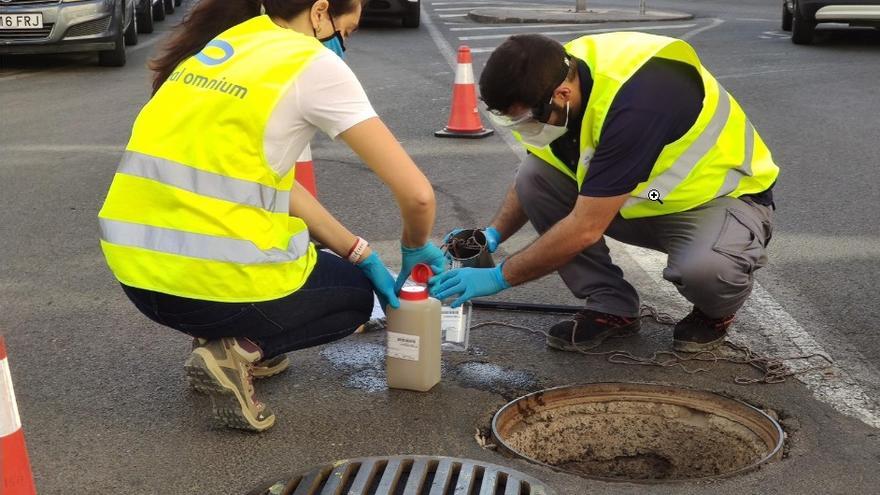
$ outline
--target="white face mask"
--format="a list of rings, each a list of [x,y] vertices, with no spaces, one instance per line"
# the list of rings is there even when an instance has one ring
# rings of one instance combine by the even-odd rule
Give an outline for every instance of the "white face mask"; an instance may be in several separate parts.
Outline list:
[[[568,132],[567,125],[569,117],[569,102],[566,102],[566,116],[565,123],[561,126],[539,123],[534,121],[530,122],[518,129],[513,129],[520,133],[521,138],[524,143],[539,148],[545,147]]]

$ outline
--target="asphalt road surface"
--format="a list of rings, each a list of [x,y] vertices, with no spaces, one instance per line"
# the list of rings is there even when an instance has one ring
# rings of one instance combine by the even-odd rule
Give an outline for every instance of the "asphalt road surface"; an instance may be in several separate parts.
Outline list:
[[[517,167],[518,154],[500,134],[480,141],[436,139],[432,134],[447,122],[456,46],[470,45],[477,75],[492,49],[514,32],[541,32],[563,41],[598,30],[633,29],[686,38],[723,85],[737,98],[783,168],[775,192],[778,207],[769,265],[757,274],[758,286],[734,328],[732,339],[762,354],[779,357],[818,352],[833,358],[834,368],[787,379],[782,385],[734,385],[734,376],[760,376],[745,367],[717,364],[709,372],[690,375],[677,368],[631,367],[607,363],[604,359],[548,351],[539,336],[510,328],[486,327],[475,330],[471,352],[446,355],[444,382],[427,395],[386,390],[384,386],[382,334],[358,335],[331,345],[295,353],[290,371],[257,386],[258,393],[278,414],[277,426],[262,435],[213,429],[206,400],[188,389],[181,371],[190,340],[145,319],[128,302],[104,264],[98,245],[97,213],[137,113],[149,96],[149,72],[144,66],[162,38],[181,17],[180,10],[128,51],[129,64],[119,69],[97,67],[94,56],[0,57],[0,331],[6,336],[13,379],[39,494],[237,494],[271,477],[339,459],[368,455],[421,454],[462,456],[505,465],[544,480],[561,493],[875,493],[880,479],[880,371],[876,320],[880,317],[880,238],[876,148],[880,129],[877,83],[880,78],[880,32],[826,27],[814,46],[795,46],[780,29],[780,1],[650,1],[648,7],[692,12],[692,20],[598,25],[533,25],[477,24],[466,17],[469,9],[482,6],[534,6],[542,2],[423,0],[421,28],[405,29],[392,22],[368,22],[349,40],[347,57],[380,115],[435,184],[439,204],[435,238],[452,228],[488,223]],[[480,448],[472,436],[506,400],[542,388],[581,381],[646,381],[699,387],[740,398],[786,417],[787,457],[754,473],[711,484],[639,485],[591,481],[558,473]],[[398,263],[399,216],[380,182],[343,146],[320,137],[313,144],[320,200],[355,232],[372,241],[391,265]],[[661,277],[663,256],[615,244],[613,253],[647,303],[678,317],[689,307]],[[502,300],[576,304],[555,275],[500,294]],[[613,345],[642,356],[670,347],[669,328],[653,324],[640,337]],[[560,316],[475,311],[474,321],[500,320],[536,329],[552,325]],[[525,231],[505,245],[501,256],[524,246],[532,237]],[[638,1],[590,2],[590,6],[638,7]]]

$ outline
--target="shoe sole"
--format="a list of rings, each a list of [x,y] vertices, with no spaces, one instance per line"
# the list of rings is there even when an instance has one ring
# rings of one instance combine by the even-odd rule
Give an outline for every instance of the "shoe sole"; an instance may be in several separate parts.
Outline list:
[[[673,340],[673,349],[680,352],[693,353],[716,350],[726,339],[726,334],[717,339],[704,343],[690,342],[692,341]]]
[[[252,376],[256,379],[263,379],[275,376],[287,370],[290,364],[290,359],[286,357],[276,365],[270,367],[256,366],[252,367]]]
[[[228,427],[253,431],[264,431],[274,425],[275,416],[271,415],[263,421],[256,419],[245,406],[246,402],[236,387],[230,381],[219,367],[211,356],[205,356],[206,353],[210,355],[210,351],[201,348],[193,351],[184,365],[187,376],[191,385],[198,391],[208,395],[211,399],[214,419],[219,423]]]
[[[271,367],[253,367],[251,373],[254,379],[266,379],[277,375],[287,370],[290,364],[289,359],[285,357],[283,361],[276,365]],[[190,385],[196,392],[205,394],[206,392],[203,388],[192,381],[189,381]]]
[[[576,344],[572,344],[571,342],[548,335],[546,343],[547,346],[554,349],[564,351],[574,352],[593,349],[601,345],[607,338],[624,338],[636,335],[640,332],[640,322],[637,321],[635,326],[625,326],[607,330],[592,340]]]

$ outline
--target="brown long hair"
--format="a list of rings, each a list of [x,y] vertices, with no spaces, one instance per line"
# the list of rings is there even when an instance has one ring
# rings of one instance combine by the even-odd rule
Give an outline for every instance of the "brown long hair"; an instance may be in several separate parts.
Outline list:
[[[262,4],[268,16],[289,20],[312,7],[316,0],[200,0],[188,13],[172,33],[164,44],[161,53],[149,62],[148,67],[154,71],[152,88],[154,94],[180,63],[199,52],[211,40],[229,28],[259,15]],[[328,0],[329,4],[328,10],[330,15],[339,16],[353,11],[360,0]]]

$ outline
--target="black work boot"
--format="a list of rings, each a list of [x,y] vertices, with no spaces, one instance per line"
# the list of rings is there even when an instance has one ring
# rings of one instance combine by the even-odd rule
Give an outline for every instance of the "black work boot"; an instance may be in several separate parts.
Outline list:
[[[547,339],[547,345],[555,349],[568,351],[587,350],[598,346],[608,337],[624,337],[634,335],[640,331],[640,321],[638,317],[630,318],[584,309],[575,314],[573,319],[558,323],[550,329]]]
[[[673,350],[685,352],[697,352],[713,350],[720,346],[725,340],[728,329],[734,320],[734,315],[717,318],[711,318],[695,307],[690,313],[674,326]]]

